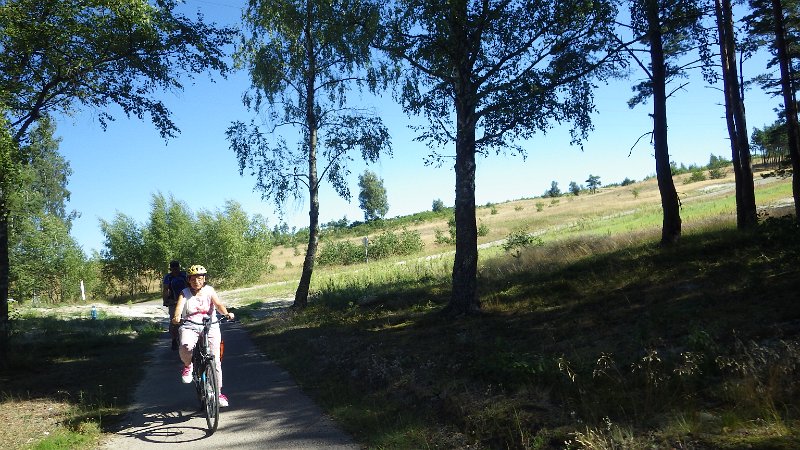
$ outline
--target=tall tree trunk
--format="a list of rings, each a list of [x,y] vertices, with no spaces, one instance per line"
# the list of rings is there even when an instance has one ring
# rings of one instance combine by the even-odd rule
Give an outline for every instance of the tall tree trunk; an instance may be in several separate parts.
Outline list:
[[[789,59],[785,34],[784,18],[781,0],[772,0],[775,31],[775,43],[781,74],[781,82],[787,126],[787,130],[789,150],[793,171],[793,195],[796,221],[800,222],[800,127],[798,123],[796,102],[794,100],[792,81],[790,75]]]
[[[757,223],[757,216],[750,151],[743,98],[743,94],[740,88],[737,66],[732,7],[730,0],[715,0],[715,8],[720,45],[720,51],[722,67],[726,117],[734,167],[737,216],[737,228],[742,229],[753,228]]]
[[[317,169],[317,142],[318,122],[315,110],[315,101],[316,61],[313,36],[310,26],[313,22],[313,3],[309,0],[306,3],[306,25],[305,29],[306,55],[308,63],[308,76],[306,76],[306,96],[305,100],[308,155],[309,222],[309,238],[301,276],[295,295],[293,307],[299,309],[306,308],[308,301],[308,297],[315,261],[318,244],[319,224],[319,187]]]
[[[8,221],[9,213],[6,208],[3,196],[2,188],[0,188],[0,368],[5,368],[8,364],[8,359],[10,342],[10,323],[8,299],[9,295],[10,261],[9,258],[9,232]]]
[[[475,159],[476,145],[476,95],[471,76],[473,72],[470,54],[470,37],[467,32],[468,2],[461,0],[450,2],[451,12],[450,21],[452,45],[459,58],[454,70],[456,75],[454,81],[456,119],[455,202],[456,250],[452,275],[452,288],[450,301],[443,313],[453,316],[476,313],[480,311],[480,304],[477,291],[477,263],[478,259],[475,196],[476,163]]]
[[[456,250],[452,276],[452,287],[451,298],[444,312],[451,315],[471,314],[480,311],[480,304],[477,292],[477,262],[478,258],[475,195],[475,178],[476,174],[474,109],[457,100],[457,127],[455,172],[456,178],[455,218],[456,226]]]
[[[671,173],[670,160],[667,140],[666,89],[666,69],[658,5],[658,0],[648,0],[647,5],[647,14],[652,72],[654,110],[653,115],[653,132],[654,150],[656,162],[656,172],[660,194],[663,214],[662,233],[661,244],[666,245],[673,244],[679,240],[681,233],[680,203]]]

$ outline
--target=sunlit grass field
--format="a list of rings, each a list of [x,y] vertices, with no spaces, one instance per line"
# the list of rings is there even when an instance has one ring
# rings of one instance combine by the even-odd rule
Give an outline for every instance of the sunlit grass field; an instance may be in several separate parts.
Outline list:
[[[800,306],[793,300],[800,285],[800,234],[791,219],[768,219],[754,232],[736,232],[733,192],[722,187],[730,179],[680,185],[684,236],[674,248],[660,248],[660,207],[651,180],[638,185],[612,189],[590,196],[567,199],[536,209],[536,199],[481,208],[478,219],[504,231],[484,237],[484,242],[501,241],[509,231],[523,229],[542,238],[542,243],[511,254],[497,244],[481,250],[478,282],[483,315],[452,320],[437,313],[449,299],[452,256],[446,246],[425,251],[437,257],[356,265],[316,271],[311,305],[305,311],[287,311],[251,322],[250,328],[259,345],[289,371],[348,431],[369,448],[762,448],[800,448],[800,326]],[[756,185],[763,220],[780,212],[766,206],[782,204],[792,191],[785,179]],[[253,292],[251,310],[260,308],[257,291]]]

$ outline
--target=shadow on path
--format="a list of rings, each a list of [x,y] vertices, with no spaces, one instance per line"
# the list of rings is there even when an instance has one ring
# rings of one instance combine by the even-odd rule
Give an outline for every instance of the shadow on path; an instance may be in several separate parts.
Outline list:
[[[259,352],[239,324],[222,324],[225,349],[223,361],[224,382],[223,391],[229,399],[230,407],[221,409],[218,430],[212,435],[208,435],[204,416],[200,412],[193,385],[180,383],[181,364],[176,352],[170,351],[169,340],[166,336],[156,344],[146,360],[147,367],[145,375],[136,390],[130,411],[112,439],[107,442],[105,448],[114,449],[139,449],[150,445],[162,448],[191,442],[192,449],[266,449],[356,449],[361,448],[343,432],[301,391],[288,374]]]

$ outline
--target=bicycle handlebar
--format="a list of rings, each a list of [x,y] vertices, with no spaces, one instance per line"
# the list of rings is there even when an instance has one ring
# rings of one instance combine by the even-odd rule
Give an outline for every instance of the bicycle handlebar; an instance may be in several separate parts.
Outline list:
[[[233,322],[233,319],[229,319],[225,316],[218,317],[216,313],[212,316],[217,320],[213,320],[211,316],[204,316],[203,321],[201,323],[186,319],[182,319],[180,323],[185,323],[187,322],[192,324],[204,326],[206,323],[206,319],[207,317],[211,324],[225,322]]]

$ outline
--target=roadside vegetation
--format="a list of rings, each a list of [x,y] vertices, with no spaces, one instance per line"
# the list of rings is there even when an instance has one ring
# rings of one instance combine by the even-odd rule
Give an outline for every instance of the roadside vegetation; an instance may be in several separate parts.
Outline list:
[[[792,194],[789,180],[771,177],[757,185],[759,204],[766,205],[760,226],[751,232],[736,231],[730,179],[686,183],[682,198],[686,234],[675,248],[659,247],[660,212],[655,179],[600,189],[593,195],[565,195],[537,210],[541,197],[481,206],[477,217],[485,226],[479,268],[480,316],[447,320],[439,313],[450,295],[453,245],[436,239],[437,232],[446,233],[451,210],[398,224],[387,218],[368,240],[394,249],[392,237],[405,236],[418,247],[410,254],[387,254],[386,258],[324,265],[316,273],[307,310],[285,310],[258,320],[264,299],[292,297],[298,268],[291,245],[275,247],[270,261],[281,264],[261,281],[286,281],[222,294],[242,305],[237,311],[264,352],[285,368],[347,431],[368,448],[798,448],[800,444],[800,373],[800,307],[796,303],[800,234],[790,215],[782,219],[779,206]],[[58,310],[45,318],[19,306],[15,312],[14,353],[9,370],[1,373],[4,427],[0,440],[13,448],[95,448],[128,406],[150,343],[163,332],[159,325],[110,317],[66,317]],[[360,245],[361,234],[322,239],[321,248],[348,240]]]
[[[126,411],[136,386],[142,375],[151,345],[162,333],[161,325],[146,321],[106,316],[101,312],[94,321],[88,312],[78,316],[65,316],[56,312],[45,315],[17,310],[13,311],[15,328],[12,337],[13,352],[9,355],[8,368],[0,373],[0,419],[4,425],[0,429],[0,441],[4,449],[94,449],[102,439],[104,428],[115,424]]]
[[[800,308],[796,301],[800,231],[791,219],[767,219],[752,233],[736,232],[731,221],[718,220],[685,235],[679,247],[660,249],[657,231],[609,236],[580,236],[520,249],[516,257],[498,255],[482,259],[479,281],[483,315],[452,321],[439,316],[449,292],[449,262],[429,261],[397,267],[379,266],[346,275],[330,276],[319,284],[316,298],[304,312],[289,311],[251,324],[251,331],[267,354],[286,368],[347,430],[371,448],[798,448],[800,444],[800,325]]]

